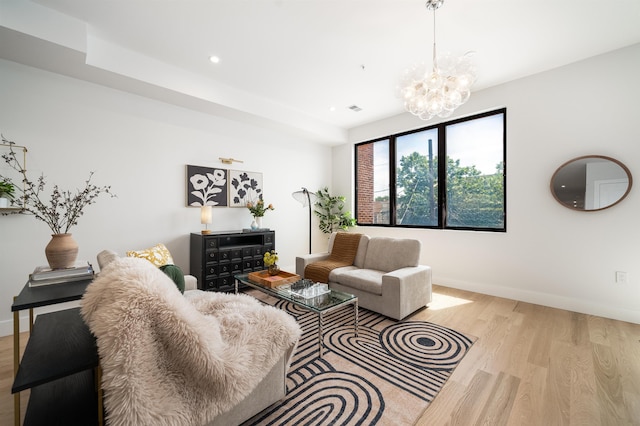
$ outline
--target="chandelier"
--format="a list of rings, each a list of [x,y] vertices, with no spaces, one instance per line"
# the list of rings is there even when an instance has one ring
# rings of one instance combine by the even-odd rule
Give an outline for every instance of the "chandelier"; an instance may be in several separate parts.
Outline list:
[[[449,117],[457,107],[465,103],[470,97],[470,89],[476,79],[475,69],[469,57],[471,53],[467,53],[461,57],[454,57],[448,53],[436,58],[436,42],[435,11],[443,4],[444,0],[427,0],[426,8],[433,11],[433,64],[431,70],[427,70],[424,64],[414,66],[404,73],[400,87],[400,94],[404,101],[404,106],[407,111],[423,120],[428,120],[435,116],[442,117]]]

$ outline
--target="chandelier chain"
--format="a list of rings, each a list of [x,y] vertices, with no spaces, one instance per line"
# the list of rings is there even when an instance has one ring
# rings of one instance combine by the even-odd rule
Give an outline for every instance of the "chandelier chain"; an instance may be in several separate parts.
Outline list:
[[[437,60],[436,51],[436,19],[435,14],[436,16],[436,9],[440,6],[438,5],[437,7],[433,8],[433,44],[432,63],[433,71],[435,72],[437,68],[437,63],[436,65]],[[442,2],[440,2],[441,6]]]

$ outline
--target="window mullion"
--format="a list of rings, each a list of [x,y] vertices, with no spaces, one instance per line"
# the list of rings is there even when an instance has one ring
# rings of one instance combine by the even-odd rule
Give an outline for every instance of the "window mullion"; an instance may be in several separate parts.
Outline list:
[[[446,167],[447,163],[446,154],[446,126],[440,125],[438,128],[438,213],[439,211],[438,220],[438,228],[442,229],[445,227],[446,209],[447,204],[446,201],[446,188],[447,184],[446,179]]]
[[[397,226],[396,217],[396,193],[397,195],[396,186],[396,169],[395,165],[396,157],[396,136],[389,137],[389,182],[390,180],[389,189],[389,211],[390,217],[389,221],[390,226]]]

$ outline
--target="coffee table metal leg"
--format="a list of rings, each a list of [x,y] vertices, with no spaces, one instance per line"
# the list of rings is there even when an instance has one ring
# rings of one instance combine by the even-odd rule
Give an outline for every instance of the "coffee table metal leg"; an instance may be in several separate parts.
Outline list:
[[[319,356],[321,360],[323,357],[323,314],[319,312],[318,317],[318,330],[319,342],[318,340]]]

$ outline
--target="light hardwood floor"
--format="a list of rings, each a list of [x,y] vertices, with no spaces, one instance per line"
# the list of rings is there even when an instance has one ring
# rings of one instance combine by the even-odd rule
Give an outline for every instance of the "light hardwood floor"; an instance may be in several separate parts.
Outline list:
[[[434,286],[433,304],[410,319],[430,321],[476,337],[475,344],[418,422],[418,426],[463,425],[581,425],[640,425],[640,325],[623,322],[438,286]],[[12,337],[0,337],[0,425],[13,425],[13,397],[10,392],[13,375]],[[22,392],[22,410],[26,405],[28,392]]]

